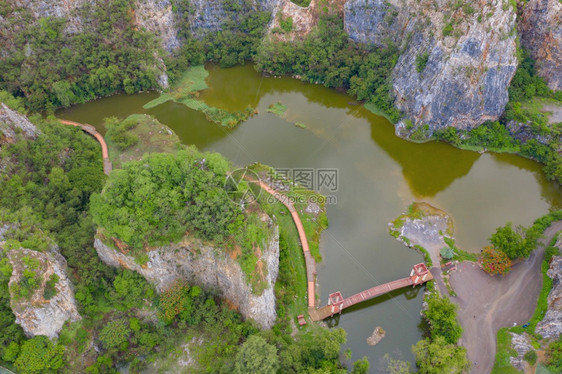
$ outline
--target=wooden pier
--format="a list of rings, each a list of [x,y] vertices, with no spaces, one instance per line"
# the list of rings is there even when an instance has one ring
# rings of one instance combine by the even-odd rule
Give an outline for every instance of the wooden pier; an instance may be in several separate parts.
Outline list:
[[[319,321],[337,314],[341,314],[342,310],[364,301],[369,300],[398,289],[409,286],[416,287],[434,278],[423,262],[414,266],[411,272],[410,276],[370,288],[344,299],[340,291],[330,294],[328,305],[317,309],[309,308],[309,312],[310,316],[313,321]]]

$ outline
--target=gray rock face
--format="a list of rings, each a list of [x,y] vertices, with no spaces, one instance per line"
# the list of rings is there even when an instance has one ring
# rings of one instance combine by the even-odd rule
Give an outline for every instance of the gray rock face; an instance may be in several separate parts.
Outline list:
[[[536,327],[536,332],[545,338],[550,339],[557,339],[562,333],[562,256],[554,256],[551,262],[547,275],[553,279],[552,288],[548,297],[548,309],[542,321],[539,322]],[[560,238],[556,244],[557,248],[562,249],[562,238]]]
[[[192,12],[189,18],[191,31],[196,37],[200,37],[211,31],[219,31],[226,18],[226,12],[223,6],[223,1],[196,0],[191,0]]]
[[[76,321],[82,318],[78,312],[71,283],[66,274],[66,262],[63,256],[58,252],[58,248],[53,247],[50,253],[43,253],[22,248],[9,251],[7,255],[13,269],[9,284],[10,289],[21,281],[24,270],[27,266],[22,259],[26,257],[38,260],[40,265],[39,269],[33,270],[40,274],[41,280],[40,285],[29,298],[17,298],[11,295],[11,307],[16,319],[16,323],[21,325],[26,335],[30,337],[44,335],[50,338],[56,338],[67,320]],[[44,292],[47,282],[53,273],[58,276],[58,281],[55,286],[56,294],[47,301],[44,297]]]
[[[3,103],[0,102],[0,145],[3,143],[11,143],[16,142],[19,136],[21,136],[26,139],[35,139],[40,132],[26,117],[18,112],[11,109]]]
[[[512,120],[507,123],[506,127],[511,135],[516,139],[521,141],[523,143],[533,139],[542,144],[547,145],[554,140],[555,135],[543,135],[535,132],[537,131],[532,127],[532,122],[526,123],[517,122]]]
[[[517,356],[513,357],[510,357],[510,362],[512,366],[521,371],[525,371],[527,365],[524,360],[524,356],[528,351],[534,350],[530,342],[530,340],[527,334],[518,335],[510,332],[511,337],[512,335],[512,340],[511,344],[513,348],[517,353]]]
[[[93,2],[92,0],[7,0],[12,7],[23,8],[27,9],[31,12],[32,18],[37,19],[47,17],[65,18],[69,20],[67,25],[66,32],[75,33],[82,31],[82,21],[76,10],[81,8],[85,4]]]
[[[165,290],[172,285],[175,280],[180,278],[209,290],[214,291],[238,308],[244,317],[254,319],[264,328],[270,328],[274,323],[276,318],[274,285],[278,275],[279,259],[279,239],[278,228],[274,226],[268,245],[262,252],[261,261],[267,269],[267,287],[260,296],[253,293],[239,264],[222,251],[197,241],[185,240],[176,244],[159,248],[148,252],[149,260],[144,266],[136,263],[133,257],[124,254],[104,244],[100,238],[96,238],[94,245],[100,258],[108,265],[116,267],[122,267],[136,271],[142,275],[155,286],[158,292]]]
[[[409,0],[350,0],[345,5],[345,27],[353,40],[378,45],[385,45],[392,41],[401,47],[402,52],[392,74],[393,93],[395,97],[395,104],[413,123],[414,129],[425,124],[429,125],[429,133],[450,126],[463,129],[475,127],[487,120],[496,120],[503,112],[508,99],[508,88],[517,66],[516,52],[515,11],[510,7],[504,8],[502,0],[474,3],[467,3],[468,7],[453,8],[453,3],[446,0],[427,1]],[[397,134],[407,135],[405,123],[397,124]],[[427,60],[425,66],[420,62],[425,53]]]
[[[538,72],[545,79],[552,90],[562,90],[562,5],[559,0],[529,0],[522,14],[519,24],[519,31],[521,38],[521,44],[530,50],[532,56],[538,63]]]
[[[162,46],[169,52],[173,51],[179,47],[180,43],[177,37],[178,31],[175,22],[175,16],[172,9],[172,4],[170,0],[161,0],[157,1],[149,0],[138,0],[136,3],[135,15],[136,21],[141,27],[156,35],[161,42]]]

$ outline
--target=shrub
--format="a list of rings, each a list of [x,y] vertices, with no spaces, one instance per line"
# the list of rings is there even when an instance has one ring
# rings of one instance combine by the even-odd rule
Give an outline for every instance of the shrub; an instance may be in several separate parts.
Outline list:
[[[511,269],[511,261],[507,255],[503,252],[497,250],[489,246],[484,248],[480,257],[481,264],[483,269],[487,272],[492,275],[499,274],[504,275],[508,273]]]
[[[418,73],[421,73],[425,68],[428,62],[430,55],[428,52],[426,52],[418,55],[417,54],[415,64],[416,62],[416,69]]]
[[[131,332],[131,329],[127,320],[120,319],[108,322],[99,334],[99,338],[106,349],[115,348],[120,346],[128,341],[129,336]]]
[[[537,360],[538,357],[536,351],[532,350],[529,351],[524,354],[524,360],[528,362],[531,366],[535,364]]]

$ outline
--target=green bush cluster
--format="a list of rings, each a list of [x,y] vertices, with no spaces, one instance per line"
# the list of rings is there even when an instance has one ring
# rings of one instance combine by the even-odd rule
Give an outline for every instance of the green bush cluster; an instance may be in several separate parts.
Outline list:
[[[26,105],[36,111],[87,101],[119,91],[130,93],[156,88],[158,43],[152,35],[135,27],[131,3],[126,0],[97,0],[78,10],[83,31],[79,33],[64,32],[68,20],[60,18],[43,18],[36,22],[32,22],[32,15],[24,8],[11,7],[6,13],[6,35],[11,42],[4,44],[4,53],[0,59],[0,88],[25,98]]]
[[[558,152],[559,145],[555,141],[548,145],[544,145],[533,139],[529,140],[524,143],[513,138],[505,126],[498,121],[494,122],[488,122],[471,130],[458,130],[452,127],[435,131],[433,135],[435,139],[447,142],[461,148],[478,149],[482,148],[494,151],[503,152],[517,152],[525,156],[536,160],[545,165],[543,170],[547,178],[562,184],[562,157]],[[542,126],[540,124],[534,128],[538,128],[537,132],[546,131],[554,133],[557,129],[541,130]]]
[[[430,55],[427,51],[423,53],[416,56],[416,62],[415,60],[416,65],[416,69],[418,73],[422,73],[425,68],[428,62]]]
[[[187,230],[195,230],[196,234],[203,239],[223,243],[228,236],[233,234],[243,226],[244,217],[240,207],[231,200],[224,189],[225,177],[229,167],[229,162],[217,153],[203,154],[192,148],[172,154],[149,154],[139,161],[130,162],[121,170],[116,170],[112,173],[102,194],[92,195],[91,212],[95,223],[102,228],[108,236],[117,238],[137,250],[142,250],[145,245],[160,245],[175,242],[182,238]]]
[[[137,126],[138,122],[136,118],[131,117],[122,121],[115,117],[110,117],[105,120],[105,126],[107,130],[106,136],[110,142],[114,143],[121,151],[128,149],[138,143],[139,139],[138,135],[133,134],[129,131]]]
[[[427,374],[452,373],[462,373],[466,371],[470,368],[470,363],[466,354],[466,348],[456,345],[462,333],[462,329],[456,318],[456,312],[458,307],[447,298],[441,297],[437,293],[432,293],[424,299],[429,303],[427,308],[424,312],[424,319],[428,326],[427,337],[414,345],[412,350],[416,358],[416,363],[419,373]]]
[[[46,283],[43,296],[45,300],[49,300],[57,294],[56,288],[55,288],[59,280],[59,276],[57,274],[53,273],[49,278],[49,279]]]
[[[555,211],[544,216],[538,219],[528,228],[521,226],[514,228],[511,222],[507,222],[505,226],[497,228],[496,232],[490,237],[490,242],[498,249],[505,253],[510,259],[527,258],[532,251],[536,248],[539,239],[552,222],[562,219],[562,211]]]

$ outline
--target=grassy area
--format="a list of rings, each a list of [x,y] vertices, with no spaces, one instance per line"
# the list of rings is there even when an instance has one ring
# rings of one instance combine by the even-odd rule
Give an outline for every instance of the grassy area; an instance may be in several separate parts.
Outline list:
[[[426,265],[428,268],[432,268],[433,266],[433,265],[430,254],[429,253],[425,248],[419,245],[415,245],[414,248],[422,253],[424,257],[424,261]]]
[[[272,113],[280,117],[283,117],[288,107],[280,102],[278,102],[273,104],[272,104],[268,107],[267,112]]]
[[[537,307],[529,322],[529,326],[524,329],[526,331],[532,334],[534,334],[537,323],[543,319],[548,307],[548,296],[552,288],[552,284],[553,280],[547,275],[547,271],[549,270],[550,262],[553,256],[558,255],[558,250],[555,246],[559,236],[555,236],[550,243],[549,247],[545,250],[545,257],[541,266],[541,270],[543,278],[543,285],[537,301]]]
[[[546,105],[556,106],[561,107],[562,103],[556,99],[543,97],[534,97],[534,98],[521,102],[521,106],[523,110],[529,111],[534,114],[540,114],[545,116],[550,120],[552,113],[542,108]]]
[[[492,374],[515,374],[520,372],[511,365],[510,361],[510,357],[513,357],[517,355],[517,353],[511,346],[512,337],[509,333],[510,329],[506,328],[503,328],[498,331],[497,336],[497,348],[494,366],[492,370]]]
[[[454,239],[448,237],[444,237],[444,240],[448,247],[452,249],[454,254],[453,259],[461,262],[464,261],[468,261],[477,262],[478,260],[478,254],[465,251],[457,247]]]
[[[181,142],[175,133],[166,126],[160,123],[154,118],[147,115],[137,114],[133,114],[127,118],[124,122],[128,121],[132,123],[132,127],[125,131],[136,140],[136,144],[124,149],[114,140],[109,130],[106,136],[106,141],[108,145],[110,157],[113,164],[114,168],[120,168],[124,162],[136,160],[140,160],[144,154],[160,152],[165,153],[174,152],[182,147]],[[106,127],[110,128],[109,122],[115,119],[111,119],[106,122]]]
[[[271,217],[275,217],[279,226],[280,240],[280,272],[276,290],[279,308],[278,313],[280,318],[286,317],[293,318],[300,314],[306,314],[308,308],[307,297],[307,282],[305,262],[299,237],[296,227],[288,210],[284,205],[266,193],[262,193],[259,198],[259,202],[262,207]],[[286,194],[291,198],[303,224],[311,253],[317,262],[321,261],[319,246],[321,232],[328,227],[328,222],[325,207],[322,202],[323,196],[315,192],[292,186]],[[257,164],[252,166],[252,170],[258,173],[262,180],[268,180],[269,176],[274,174],[268,166]],[[319,209],[317,213],[305,211],[311,201],[316,201]],[[288,186],[291,182],[283,180]]]
[[[243,111],[232,113],[223,109],[209,106],[199,98],[199,92],[209,87],[205,81],[209,73],[202,65],[188,68],[182,77],[170,91],[162,93],[159,97],[149,102],[142,107],[145,109],[149,109],[169,101],[173,101],[185,105],[191,109],[204,113],[209,121],[231,128],[246,120],[257,112],[253,107],[249,106]]]

